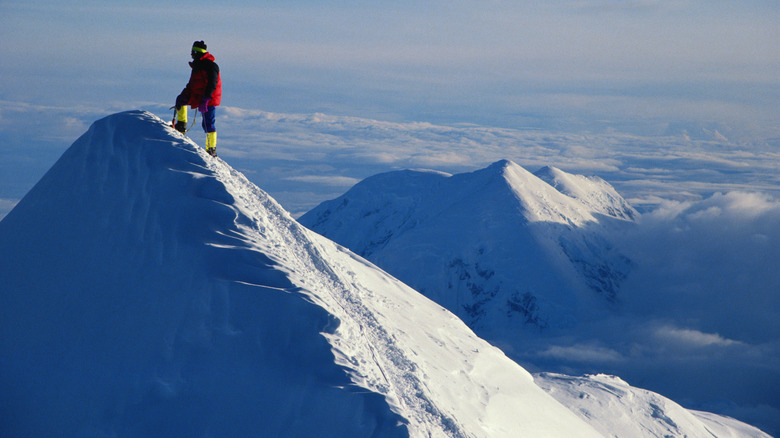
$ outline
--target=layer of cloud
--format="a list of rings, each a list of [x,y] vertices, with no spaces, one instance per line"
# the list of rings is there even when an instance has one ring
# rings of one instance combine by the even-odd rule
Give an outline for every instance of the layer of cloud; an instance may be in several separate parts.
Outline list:
[[[601,365],[609,363],[621,362],[626,359],[622,354],[612,349],[590,344],[576,345],[564,346],[554,345],[538,353],[538,356],[568,362],[566,363],[575,362],[587,363],[593,365],[597,364]]]
[[[660,137],[644,137],[615,133],[593,134],[571,134],[459,124],[448,125],[414,122],[387,122],[363,118],[320,114],[287,114],[227,107],[219,121],[227,133],[220,138],[230,157],[257,162],[290,163],[292,172],[298,172],[301,166],[317,166],[339,176],[360,179],[381,171],[402,168],[430,168],[451,172],[474,170],[501,159],[510,159],[532,170],[551,164],[571,172],[600,176],[614,184],[624,196],[643,206],[655,206],[662,198],[683,201],[698,200],[717,191],[752,190],[778,192],[780,177],[775,170],[780,163],[780,157],[770,150],[765,150],[762,144],[740,144],[714,136],[692,139],[679,134]]]
[[[245,172],[295,214],[303,213],[323,201],[340,194],[335,188],[345,189],[351,183],[377,173],[402,168],[429,168],[454,173],[478,169],[500,159],[510,159],[533,171],[549,164],[573,173],[600,176],[614,185],[620,193],[645,212],[669,200],[688,202],[700,200],[716,192],[751,191],[777,194],[780,190],[780,157],[762,141],[755,143],[742,143],[702,134],[695,139],[680,134],[688,124],[671,127],[670,135],[646,137],[622,133],[576,134],[530,129],[513,129],[471,124],[436,124],[428,122],[387,122],[368,118],[316,113],[278,113],[225,105],[218,113],[220,155]],[[116,111],[140,108],[150,110],[167,121],[171,116],[167,106],[145,102],[111,103],[101,106],[45,106],[6,100],[0,124],[10,144],[0,151],[0,179],[4,183],[1,197],[20,198],[71,143],[95,120]],[[204,141],[198,127],[188,134],[197,141]]]
[[[315,184],[321,184],[330,186],[343,187],[349,188],[360,181],[355,178],[339,176],[308,175],[302,175],[300,176],[295,176],[287,178],[288,180]]]
[[[610,311],[593,315],[583,315],[581,323],[574,331],[542,334],[540,339],[527,342],[527,351],[511,351],[524,363],[533,364],[540,369],[576,374],[605,372],[617,375],[634,385],[661,393],[690,408],[715,411],[751,422],[772,433],[780,432],[780,422],[775,414],[780,411],[776,391],[780,380],[780,321],[776,316],[780,303],[780,198],[763,192],[727,192],[681,201],[662,200],[634,226],[623,229],[611,236],[612,244],[633,261],[632,269],[618,294],[621,303]]]

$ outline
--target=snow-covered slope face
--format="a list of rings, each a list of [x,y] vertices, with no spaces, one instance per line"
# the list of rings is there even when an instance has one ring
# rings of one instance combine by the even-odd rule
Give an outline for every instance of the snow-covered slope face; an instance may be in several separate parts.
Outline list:
[[[478,338],[457,317],[345,249],[303,228],[272,199],[219,159],[213,159],[149,113],[127,112],[97,121],[0,224],[0,387],[3,395],[2,436],[231,436],[513,437],[518,436],[596,437],[601,435],[534,384],[530,375],[495,348]]]
[[[625,214],[609,215],[611,211],[632,211],[607,183],[590,185],[586,203],[564,193],[512,162],[501,161],[479,171],[451,176],[440,173],[408,170],[377,175],[358,184],[340,198],[322,204],[299,219],[301,223],[366,257],[395,276],[454,312],[479,333],[495,341],[513,343],[523,328],[553,328],[569,327],[592,307],[616,301],[620,281],[629,269],[630,262],[612,249],[599,230],[616,222],[624,223]],[[605,202],[596,206],[600,192]]]
[[[772,438],[768,435],[756,428],[726,417],[686,409],[661,395],[645,390],[632,387],[618,377],[603,375],[591,375],[580,377],[572,377],[548,372],[534,375],[537,384],[606,436],[623,437],[718,438],[740,437],[747,438]]]

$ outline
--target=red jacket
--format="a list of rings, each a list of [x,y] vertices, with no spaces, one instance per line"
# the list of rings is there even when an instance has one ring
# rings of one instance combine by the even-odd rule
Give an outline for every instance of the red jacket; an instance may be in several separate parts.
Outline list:
[[[219,68],[215,61],[215,57],[206,51],[199,59],[189,63],[192,69],[191,75],[188,83],[182,92],[180,96],[187,99],[187,105],[198,108],[204,96],[210,96],[209,106],[218,106],[221,102],[221,78]]]

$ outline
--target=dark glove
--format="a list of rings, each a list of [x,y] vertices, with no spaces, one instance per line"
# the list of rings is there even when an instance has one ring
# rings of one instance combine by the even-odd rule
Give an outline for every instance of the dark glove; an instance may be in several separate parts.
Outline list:
[[[208,104],[210,101],[210,99],[208,98],[204,98],[201,102],[198,108],[199,112],[203,113],[207,112],[208,108]]]

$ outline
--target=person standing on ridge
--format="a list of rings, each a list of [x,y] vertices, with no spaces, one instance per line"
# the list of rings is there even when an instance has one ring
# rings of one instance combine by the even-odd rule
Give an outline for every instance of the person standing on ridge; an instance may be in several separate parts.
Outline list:
[[[216,137],[215,119],[216,107],[220,105],[222,92],[220,71],[213,55],[208,52],[204,41],[195,41],[192,46],[191,55],[193,61],[189,63],[192,70],[189,81],[184,89],[176,98],[176,118],[175,129],[182,133],[186,132],[187,118],[187,105],[197,109],[202,113],[202,126],[206,134],[206,150],[211,156],[216,156]]]

